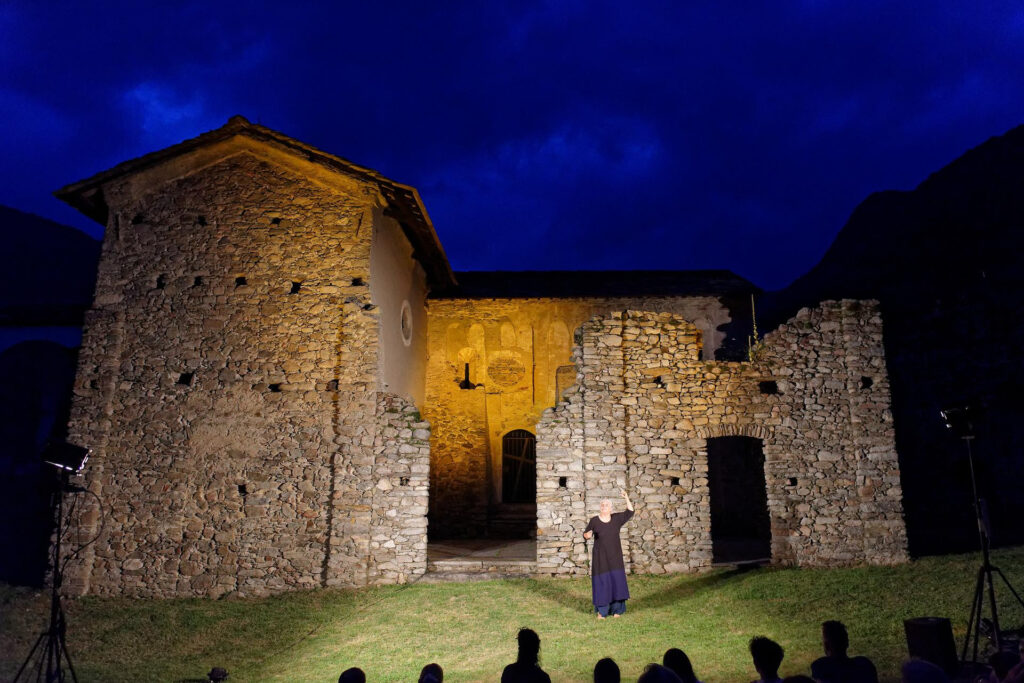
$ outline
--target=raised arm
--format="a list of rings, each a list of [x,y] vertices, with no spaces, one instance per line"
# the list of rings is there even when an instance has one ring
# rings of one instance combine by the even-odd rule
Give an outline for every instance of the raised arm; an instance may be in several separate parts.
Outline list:
[[[622,489],[622,495],[625,501],[626,507],[630,512],[634,511],[634,508],[627,493],[625,489]]]

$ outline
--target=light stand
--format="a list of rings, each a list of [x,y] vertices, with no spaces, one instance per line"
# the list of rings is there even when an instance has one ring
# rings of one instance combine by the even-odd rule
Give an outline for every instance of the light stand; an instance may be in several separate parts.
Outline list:
[[[65,664],[71,681],[78,682],[66,644],[66,621],[60,595],[63,576],[61,561],[61,549],[64,532],[64,493],[69,492],[82,492],[80,488],[72,486],[69,481],[71,474],[81,472],[89,455],[89,450],[66,443],[49,444],[44,452],[44,462],[58,468],[60,475],[60,484],[52,494],[51,506],[54,510],[56,538],[51,551],[52,564],[50,618],[48,629],[40,634],[13,680],[20,681],[33,659],[37,659],[35,670],[35,680],[44,683],[62,683],[66,681]]]
[[[993,575],[998,575],[1023,609],[1024,602],[1001,570],[990,563],[990,532],[983,502],[978,495],[972,448],[971,443],[974,439],[974,412],[969,405],[941,411],[941,415],[954,435],[964,441],[967,452],[973,500],[982,556],[982,563],[978,570],[970,615],[960,659],[962,667],[968,663],[978,664],[979,638],[982,630],[984,602],[987,594],[991,616],[991,630],[989,636],[996,650],[1002,650],[1003,639],[999,622]],[[972,648],[972,658],[967,660],[968,647]]]

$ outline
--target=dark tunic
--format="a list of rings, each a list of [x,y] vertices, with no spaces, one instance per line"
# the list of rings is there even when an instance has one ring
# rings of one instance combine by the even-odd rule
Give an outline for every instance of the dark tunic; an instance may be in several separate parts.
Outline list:
[[[515,662],[505,667],[501,677],[501,683],[551,683],[550,677],[537,665],[524,662]]]
[[[861,656],[851,657],[827,656],[815,660],[811,666],[812,676],[817,680],[826,683],[879,683],[876,668],[868,658]]]
[[[584,532],[593,531],[593,549],[591,565],[592,585],[592,598],[594,606],[607,605],[614,601],[623,601],[630,597],[627,584],[619,530],[634,515],[632,510],[612,514],[609,522],[602,522],[599,516],[592,517]]]

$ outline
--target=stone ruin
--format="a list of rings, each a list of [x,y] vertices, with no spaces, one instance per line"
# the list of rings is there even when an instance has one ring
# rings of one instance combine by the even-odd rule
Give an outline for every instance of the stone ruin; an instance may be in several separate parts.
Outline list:
[[[546,412],[538,426],[538,572],[551,574],[578,573],[587,567],[581,531],[603,498],[617,499],[620,488],[630,490],[638,501],[635,519],[628,527],[626,555],[634,571],[650,574],[708,569],[713,561],[709,488],[708,439],[740,435],[763,441],[764,473],[772,562],[780,565],[824,567],[857,564],[889,564],[907,560],[899,478],[883,353],[881,321],[874,302],[841,301],[802,311],[794,320],[765,338],[752,363],[700,361],[698,335],[693,325],[673,314],[628,311],[590,320],[582,327],[582,341],[573,351],[580,379],[563,404]]]
[[[71,539],[94,539],[69,566],[65,587],[72,594],[171,596],[257,595],[296,589],[409,582],[426,573],[428,536],[485,534],[503,503],[501,442],[510,429],[536,437],[535,502],[527,503],[539,576],[587,571],[580,533],[601,498],[628,487],[639,510],[628,534],[628,560],[634,572],[698,571],[713,565],[710,447],[720,437],[746,437],[758,450],[771,563],[801,567],[897,563],[907,558],[880,317],[874,302],[827,302],[801,313],[755,346],[747,362],[714,360],[733,314],[715,288],[648,294],[480,297],[462,292],[415,190],[238,117],[219,129],[61,189],[58,196],[106,226],[94,303],[87,316],[74,393],[69,438],[94,450],[80,483],[96,495],[81,498]]]

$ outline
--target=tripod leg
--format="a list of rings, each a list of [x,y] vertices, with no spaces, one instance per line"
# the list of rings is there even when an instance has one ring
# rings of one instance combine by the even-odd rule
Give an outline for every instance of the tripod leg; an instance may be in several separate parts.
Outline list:
[[[43,633],[38,637],[25,660],[23,662],[13,680],[16,683],[19,679],[32,660],[36,652],[42,643],[47,634]]]
[[[46,668],[47,657],[47,653],[48,652],[44,651],[39,658],[37,667],[36,680],[39,681],[44,680],[44,672]]]
[[[984,569],[979,569],[976,581],[976,587],[972,599],[972,605],[961,656],[961,662],[966,664],[968,649],[973,641],[972,662],[977,663],[978,646],[978,642],[982,610],[984,586]]]
[[[991,566],[987,564],[985,574],[992,619],[992,640],[997,651],[1001,649],[1001,632],[998,615],[998,609],[995,596],[994,585]]]
[[[1017,592],[1002,571],[996,567],[991,567],[991,570],[999,575],[1003,582],[1020,605],[1024,608],[1024,600]]]
[[[76,683],[78,683],[77,675],[74,669],[72,662],[66,643],[66,640],[62,632],[60,639],[59,645],[63,658],[66,662],[72,680]],[[60,661],[58,656],[58,662]]]

